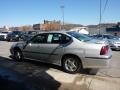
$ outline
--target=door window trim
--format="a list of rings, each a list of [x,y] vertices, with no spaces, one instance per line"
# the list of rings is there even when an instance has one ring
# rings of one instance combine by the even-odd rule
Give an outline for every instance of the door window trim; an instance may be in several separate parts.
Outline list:
[[[65,36],[71,39],[67,43],[63,43],[63,44],[66,44],[72,41],[72,38],[69,36],[65,34],[62,33],[41,33],[33,37],[29,40],[29,43],[31,43],[31,44],[60,44],[60,43],[52,43],[52,42],[49,42],[47,41],[48,40],[48,35],[53,34],[54,37],[54,34],[61,34],[62,35],[62,37]],[[45,43],[34,43],[31,41],[38,36],[43,34],[46,34],[46,42]],[[62,39],[61,39],[61,42],[62,42]],[[53,39],[53,37],[52,38]],[[62,44],[62,43],[61,44]]]

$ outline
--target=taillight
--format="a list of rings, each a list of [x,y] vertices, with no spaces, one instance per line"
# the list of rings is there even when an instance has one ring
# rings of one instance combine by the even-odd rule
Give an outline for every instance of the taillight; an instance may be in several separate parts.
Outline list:
[[[108,53],[109,47],[110,46],[104,46],[101,48],[100,55],[104,55]]]

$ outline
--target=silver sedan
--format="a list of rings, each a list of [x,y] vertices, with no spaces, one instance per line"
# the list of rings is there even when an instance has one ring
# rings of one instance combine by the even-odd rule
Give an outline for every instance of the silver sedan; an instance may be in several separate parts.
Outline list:
[[[75,73],[79,71],[80,69],[85,68],[102,68],[108,66],[112,56],[110,47],[106,44],[101,43],[100,44],[98,40],[92,40],[88,37],[77,32],[73,31],[51,31],[49,32],[43,32],[35,36],[28,41],[26,42],[22,42],[16,43],[11,46],[10,51],[14,58],[16,60],[20,61],[26,59],[39,61],[54,64],[59,65],[63,67],[65,71],[71,73]]]

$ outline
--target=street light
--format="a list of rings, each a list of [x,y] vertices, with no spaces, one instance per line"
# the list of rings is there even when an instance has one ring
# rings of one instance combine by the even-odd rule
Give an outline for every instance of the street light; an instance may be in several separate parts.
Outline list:
[[[63,4],[60,8],[61,8],[62,12],[62,21],[63,19],[62,24],[64,27],[64,8],[65,8]]]

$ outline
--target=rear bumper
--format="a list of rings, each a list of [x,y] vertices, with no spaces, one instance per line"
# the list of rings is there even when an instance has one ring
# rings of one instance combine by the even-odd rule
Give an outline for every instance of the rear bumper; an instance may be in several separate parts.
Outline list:
[[[111,55],[107,58],[100,58],[88,57],[84,59],[82,65],[83,63],[83,68],[105,68],[109,67],[109,62],[111,61],[112,55]]]
[[[11,46],[10,51],[11,55],[14,55],[14,52],[12,47]]]
[[[0,36],[0,40],[6,40],[6,36],[2,35],[4,36]]]

